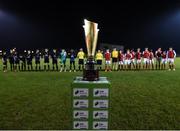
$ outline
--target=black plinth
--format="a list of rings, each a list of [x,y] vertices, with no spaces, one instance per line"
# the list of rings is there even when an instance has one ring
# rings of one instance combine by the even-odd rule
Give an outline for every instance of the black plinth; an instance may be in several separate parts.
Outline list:
[[[90,81],[95,81],[99,80],[99,71],[96,67],[96,64],[94,60],[92,59],[94,58],[89,58],[87,61],[86,66],[85,64],[85,69],[83,71],[83,80]]]

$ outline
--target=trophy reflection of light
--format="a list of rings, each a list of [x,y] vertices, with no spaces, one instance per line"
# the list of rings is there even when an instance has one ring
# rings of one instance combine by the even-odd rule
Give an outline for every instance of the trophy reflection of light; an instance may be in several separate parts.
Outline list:
[[[97,43],[98,34],[99,30],[98,28],[98,24],[87,20],[85,18],[84,23],[86,24],[82,27],[84,27],[86,42],[86,44],[88,55],[88,57],[94,57],[96,49]]]
[[[85,66],[85,68],[83,72],[83,79],[86,80],[91,81],[98,80],[99,78],[99,73],[95,66],[96,63],[95,63],[94,59],[97,43],[99,29],[98,28],[98,24],[94,22],[89,21],[85,19],[84,22],[84,26],[83,26],[85,34],[85,38],[87,51],[88,55],[87,62]]]

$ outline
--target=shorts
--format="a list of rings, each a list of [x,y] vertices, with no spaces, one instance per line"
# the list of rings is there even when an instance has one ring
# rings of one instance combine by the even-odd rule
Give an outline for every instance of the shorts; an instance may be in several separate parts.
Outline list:
[[[84,59],[79,59],[78,64],[80,65],[84,65]]]
[[[162,62],[161,60],[162,64],[166,64],[167,63],[167,59],[162,58]]]
[[[44,61],[44,63],[49,63],[49,59],[47,58],[45,58]]]
[[[112,63],[114,63],[118,61],[118,58],[112,58]]]
[[[10,64],[14,64],[14,61],[9,61]]]
[[[144,58],[144,64],[149,64],[149,59],[148,58]]]
[[[154,64],[154,59],[150,59],[149,62],[149,64]]]
[[[73,65],[71,64],[75,65],[75,61],[70,61],[70,65]]]
[[[62,59],[62,64],[64,64],[65,66],[66,62],[66,59],[64,59],[63,61]]]
[[[174,63],[174,58],[168,58],[168,62],[172,64]]]
[[[7,66],[7,61],[3,61],[3,65],[6,66]]]
[[[110,60],[106,60],[105,63],[106,65],[110,65],[111,63],[111,61]]]
[[[156,62],[161,62],[161,57],[157,58],[156,57]]]
[[[102,65],[102,60],[97,60],[97,65]]]
[[[124,61],[119,61],[119,65],[124,65]]]
[[[57,60],[52,60],[53,65],[54,64],[57,64]]]
[[[141,64],[141,59],[137,59],[136,62],[136,64]]]
[[[32,65],[32,61],[27,61],[27,65]]]
[[[35,64],[40,64],[40,63],[39,59],[38,62],[36,59]]]
[[[135,65],[135,59],[131,59],[131,63],[134,63]]]
[[[125,60],[125,65],[130,65],[131,64],[131,60]]]
[[[15,61],[15,64],[19,64],[20,62],[19,61]]]

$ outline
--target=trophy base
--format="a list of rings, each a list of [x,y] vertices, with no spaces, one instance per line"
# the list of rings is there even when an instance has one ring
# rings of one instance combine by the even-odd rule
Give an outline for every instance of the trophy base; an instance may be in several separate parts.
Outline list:
[[[84,69],[83,72],[83,80],[88,81],[98,81],[99,79],[99,70],[88,70]]]
[[[95,62],[93,57],[91,56],[90,56],[87,61],[86,66],[85,64],[85,69],[83,71],[83,80],[86,81],[98,81],[99,79],[99,71],[96,66],[96,62]]]
[[[97,69],[96,64],[93,57],[91,56],[90,56],[87,61],[86,66],[85,64],[85,69],[83,71],[83,80],[88,81],[98,81],[99,79],[99,70]]]

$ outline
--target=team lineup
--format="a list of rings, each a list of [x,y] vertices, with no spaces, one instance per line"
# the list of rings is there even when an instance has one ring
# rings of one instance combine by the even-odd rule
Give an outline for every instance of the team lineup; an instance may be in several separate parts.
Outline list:
[[[3,72],[7,72],[8,68],[8,66],[10,67],[10,71],[38,71],[42,70],[47,71],[51,70],[50,65],[51,67],[52,65],[52,70],[62,72],[62,71],[66,72],[68,70],[69,72],[74,71],[81,71],[84,69],[84,65],[86,62],[86,55],[81,47],[78,53],[77,53],[73,50],[71,50],[67,52],[63,49],[59,52],[55,49],[51,51],[47,49],[44,50],[42,54],[39,49],[34,52],[29,50],[27,52],[26,49],[23,53],[19,54],[16,48],[12,48],[8,54],[5,50],[2,53]],[[137,51],[133,50],[129,50],[129,48],[125,53],[121,50],[118,51],[115,47],[112,51],[111,53],[109,49],[107,49],[103,54],[103,51],[99,49],[95,55],[95,58],[97,67],[99,70],[104,70],[105,72],[109,71],[128,70],[138,70],[142,69],[153,70],[155,69],[160,70],[164,70],[166,69],[171,70],[175,70],[175,67],[174,60],[176,57],[176,51],[171,48],[170,47],[168,51],[162,51],[162,49],[158,47],[157,51],[153,52],[153,50],[149,50],[146,47],[144,51],[142,51],[138,47]],[[69,69],[67,69],[67,59],[69,59]],[[76,61],[78,61],[78,67],[76,67]],[[104,63],[106,68],[102,68]],[[42,66],[43,63],[43,68]]]

